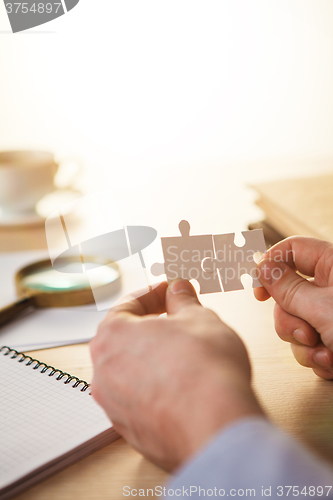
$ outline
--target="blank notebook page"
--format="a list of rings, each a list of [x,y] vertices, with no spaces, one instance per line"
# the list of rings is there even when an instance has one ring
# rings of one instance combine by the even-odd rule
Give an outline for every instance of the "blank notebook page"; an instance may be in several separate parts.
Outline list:
[[[4,487],[46,463],[68,452],[74,448],[86,442],[111,427],[111,423],[103,411],[94,401],[88,390],[82,392],[83,385],[73,388],[74,380],[67,384],[63,383],[67,377],[57,380],[58,372],[50,376],[51,368],[41,374],[44,364],[35,370],[36,362],[27,367],[27,358],[20,363],[21,355],[12,359],[13,353],[6,355],[3,349],[0,353],[0,488]]]

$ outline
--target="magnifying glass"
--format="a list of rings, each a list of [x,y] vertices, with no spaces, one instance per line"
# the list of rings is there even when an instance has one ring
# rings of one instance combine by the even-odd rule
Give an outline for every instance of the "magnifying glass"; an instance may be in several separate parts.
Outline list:
[[[44,260],[29,265],[19,270],[15,276],[16,289],[18,300],[0,310],[0,327],[15,319],[23,310],[50,307],[72,307],[94,303],[93,289],[104,287],[107,294],[117,293],[120,289],[121,281],[119,268],[116,263],[104,258],[84,256],[84,270],[95,269],[90,280],[83,270],[82,260],[76,257],[66,257],[58,259],[58,263],[61,267],[62,273],[52,268],[51,260]],[[101,267],[100,272],[96,272],[96,267]]]

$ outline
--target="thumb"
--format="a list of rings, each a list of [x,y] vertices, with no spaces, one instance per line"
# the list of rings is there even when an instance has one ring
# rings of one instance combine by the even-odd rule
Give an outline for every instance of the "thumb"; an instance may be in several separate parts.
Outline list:
[[[259,276],[259,280],[268,292],[274,299],[280,307],[290,314],[303,319],[315,327],[313,319],[316,318],[316,312],[320,313],[321,308],[320,304],[322,295],[322,290],[311,283],[299,275],[293,270],[286,263],[269,259],[265,259],[258,264]]]
[[[187,307],[195,305],[201,306],[194,288],[190,282],[182,279],[175,279],[169,284],[166,295],[166,310],[168,314],[175,314]]]

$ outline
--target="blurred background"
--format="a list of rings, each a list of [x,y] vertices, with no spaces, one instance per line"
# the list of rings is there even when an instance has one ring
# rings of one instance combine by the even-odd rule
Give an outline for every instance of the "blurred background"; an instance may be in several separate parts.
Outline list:
[[[0,149],[36,149],[54,152],[58,158],[78,159],[85,166],[78,183],[83,195],[106,190],[115,198],[125,224],[153,226],[161,236],[177,236],[179,220],[188,219],[194,234],[238,232],[264,217],[284,235],[299,233],[333,239],[333,0],[327,0],[82,0],[67,14],[49,23],[24,32],[12,35],[4,4],[0,1]],[[208,294],[201,297],[202,303],[213,309],[240,334],[248,348],[255,367],[255,386],[268,414],[295,434],[306,434],[332,457],[327,421],[331,421],[332,405],[328,386],[321,385],[323,397],[315,400],[317,424],[308,408],[318,390],[318,383],[292,360],[288,345],[281,342],[273,332],[272,301],[261,303],[253,300],[252,289],[242,293]],[[15,322],[15,328],[2,329],[1,341],[21,351],[85,341],[93,336],[103,313],[44,309]],[[46,246],[44,225],[13,228],[5,225],[0,211],[0,252],[9,252],[0,256],[0,308],[16,298],[13,279],[16,270],[29,262],[43,258]],[[83,355],[68,351],[40,356],[48,363],[85,378],[92,374],[88,348]],[[318,183],[290,181],[255,190],[248,186],[272,181],[313,176],[325,173]],[[139,466],[140,481],[133,484],[137,487],[146,472]],[[245,285],[251,287],[251,279],[245,275]],[[104,214],[107,219],[113,215],[106,209]],[[259,195],[261,210],[255,202]],[[117,481],[121,476],[115,468]]]
[[[255,194],[245,185],[269,180],[333,170],[333,4],[331,0],[267,0],[150,1],[81,0],[76,8],[63,17],[27,32],[12,35],[4,6],[0,3],[0,149],[41,149],[55,152],[58,156],[71,155],[81,159],[86,166],[82,184],[86,193],[106,188],[114,190],[135,223],[151,225],[165,234],[177,234],[179,220],[189,218],[194,233],[238,231],[262,215],[253,202]]]

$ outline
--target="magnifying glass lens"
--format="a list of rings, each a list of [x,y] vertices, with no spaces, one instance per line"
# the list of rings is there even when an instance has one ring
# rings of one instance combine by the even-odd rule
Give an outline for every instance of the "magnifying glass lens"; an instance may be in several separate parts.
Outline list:
[[[68,291],[81,290],[92,287],[98,287],[110,284],[119,278],[119,273],[113,267],[105,266],[96,269],[96,263],[85,263],[85,270],[95,269],[88,281],[87,275],[83,272],[82,264],[78,262],[71,262],[62,267],[62,272],[58,272],[49,266],[35,270],[21,278],[21,285],[25,288],[36,290],[43,292],[62,291]]]
[[[119,292],[121,287],[120,271],[118,265],[108,259],[102,259],[91,256],[85,259],[83,265],[80,259],[69,257],[59,260],[60,269],[54,269],[50,261],[46,260],[31,264],[18,271],[15,276],[16,288],[18,300],[0,310],[0,327],[17,317],[24,311],[42,307],[74,307],[93,303],[95,299],[95,292],[104,298]],[[90,269],[92,271],[89,275],[89,280],[87,273]]]

